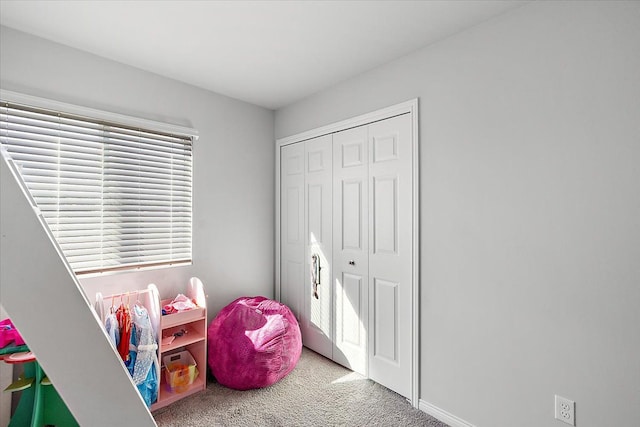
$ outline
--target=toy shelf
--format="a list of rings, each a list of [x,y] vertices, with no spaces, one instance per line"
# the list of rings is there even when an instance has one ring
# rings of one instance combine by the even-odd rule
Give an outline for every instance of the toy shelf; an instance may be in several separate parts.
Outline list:
[[[160,326],[158,330],[158,360],[162,363],[163,357],[184,350],[189,351],[195,360],[199,374],[192,384],[183,392],[172,392],[167,384],[164,365],[159,372],[159,388],[158,399],[151,407],[152,412],[166,406],[178,400],[203,390],[206,388],[207,315],[206,302],[202,283],[198,278],[192,278],[189,282],[188,288],[185,295],[194,301],[198,307],[187,311],[164,315],[160,316]],[[160,313],[164,305],[171,303],[171,299],[159,301]]]
[[[151,406],[151,412],[197,392],[202,391],[206,388],[207,316],[206,300],[202,282],[196,277],[189,279],[184,295],[196,303],[196,308],[171,314],[161,315],[162,307],[172,302],[172,299],[161,300],[156,286],[152,283],[146,289],[103,297],[101,293],[96,294],[96,312],[104,325],[105,315],[117,302],[129,305],[142,304],[147,308],[154,331],[157,331],[158,357],[157,370],[158,384],[158,398]],[[179,392],[172,391],[167,385],[165,368],[162,364],[163,358],[186,350],[193,356],[199,375],[186,389]]]

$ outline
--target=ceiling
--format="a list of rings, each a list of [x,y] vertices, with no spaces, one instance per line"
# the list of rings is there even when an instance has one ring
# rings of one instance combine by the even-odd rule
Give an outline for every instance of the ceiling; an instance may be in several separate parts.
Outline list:
[[[12,1],[0,0],[0,24],[148,71],[271,109],[277,109],[479,23],[525,3],[521,1],[196,1]]]

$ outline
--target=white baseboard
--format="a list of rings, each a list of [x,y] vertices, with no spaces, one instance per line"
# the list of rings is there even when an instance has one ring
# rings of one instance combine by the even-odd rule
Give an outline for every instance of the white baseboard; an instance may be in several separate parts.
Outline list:
[[[440,408],[421,399],[419,401],[419,409],[424,412],[428,414],[442,422],[446,423],[451,427],[475,427],[474,425]]]

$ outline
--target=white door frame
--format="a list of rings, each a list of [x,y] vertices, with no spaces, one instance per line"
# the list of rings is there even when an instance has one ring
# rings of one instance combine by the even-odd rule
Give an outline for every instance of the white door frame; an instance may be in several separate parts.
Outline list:
[[[411,114],[412,130],[412,153],[413,201],[412,218],[413,226],[412,295],[412,327],[411,402],[415,409],[419,407],[419,292],[419,190],[419,143],[418,120],[418,98],[385,108],[311,130],[276,140],[275,149],[275,190],[276,194],[275,213],[275,238],[276,242],[275,273],[275,298],[279,301],[281,295],[280,280],[280,150],[282,146],[300,142],[313,138],[382,120],[406,113]]]

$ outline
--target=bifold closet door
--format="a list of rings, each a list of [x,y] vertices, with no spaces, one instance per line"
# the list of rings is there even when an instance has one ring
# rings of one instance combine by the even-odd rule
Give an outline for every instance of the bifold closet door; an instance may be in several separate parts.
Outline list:
[[[281,201],[281,248],[280,271],[281,301],[292,309],[299,321],[305,346],[407,397],[412,396],[413,332],[413,223],[414,195],[412,115],[407,113],[365,125],[281,147],[280,195]]]
[[[305,164],[305,193],[304,197],[305,233],[305,264],[307,272],[304,283],[303,307],[300,320],[300,324],[304,345],[328,358],[332,358],[333,353],[332,332],[332,293],[331,280],[332,244],[332,135],[327,135],[304,142]]]
[[[368,126],[362,126],[333,134],[333,164],[334,174],[333,183],[334,213],[333,217],[334,261],[334,300],[335,338],[333,360],[363,375],[367,375],[368,284],[368,187]]]
[[[305,258],[304,213],[304,144],[294,144],[281,147],[281,161],[280,180],[281,204],[280,208],[281,232],[280,270],[281,280],[281,302],[290,308],[300,323],[304,296],[304,283],[306,283]]]
[[[281,282],[281,301],[292,309],[299,323],[304,345],[330,359],[333,355],[333,328],[332,309],[333,299],[331,283],[332,243],[332,136],[328,135],[286,146],[281,147],[281,254],[280,258]]]
[[[374,123],[368,126],[369,150],[369,211],[369,326],[368,330],[369,346],[369,378],[406,397],[411,396],[412,334],[412,285],[413,235],[412,214],[413,210],[412,135],[411,118],[409,113]]]

